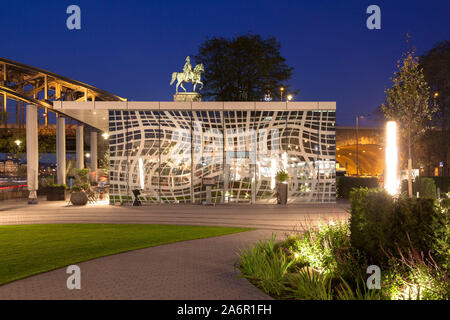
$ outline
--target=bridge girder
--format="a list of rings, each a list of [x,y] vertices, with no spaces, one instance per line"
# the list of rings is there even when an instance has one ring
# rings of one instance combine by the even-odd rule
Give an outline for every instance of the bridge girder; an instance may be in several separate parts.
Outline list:
[[[3,97],[0,100],[3,107],[1,111],[2,116],[0,123],[3,122],[6,129],[7,125],[7,111],[6,107],[7,99],[11,99],[19,102],[19,110],[21,103],[28,104],[34,104],[46,110],[45,117],[46,125],[48,121],[48,110],[57,113],[62,113],[53,109],[52,101],[126,101],[126,99],[95,87],[54,73],[49,71],[24,64],[0,57],[0,95]]]

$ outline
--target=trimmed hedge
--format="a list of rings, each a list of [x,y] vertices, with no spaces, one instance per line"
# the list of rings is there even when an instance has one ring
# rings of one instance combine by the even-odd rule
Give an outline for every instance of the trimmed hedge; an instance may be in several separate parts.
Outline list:
[[[365,253],[372,263],[382,265],[388,261],[387,253],[398,257],[399,250],[408,250],[412,247],[426,255],[430,253],[438,261],[443,248],[436,247],[437,242],[445,245],[448,239],[448,211],[438,207],[433,199],[427,198],[414,198],[400,197],[396,199],[387,194],[384,190],[362,188],[351,192],[351,206],[350,229],[351,235],[350,239],[351,245]]]
[[[413,183],[413,196],[416,196],[418,191],[419,193],[419,197],[422,198],[431,198],[436,199],[437,197],[437,190],[436,185],[434,181],[434,179],[427,177],[417,177]],[[408,182],[407,180],[403,180],[401,184],[401,190],[402,192],[407,194],[408,192]]]
[[[362,187],[369,188],[378,188],[379,186],[376,178],[371,178],[353,177],[343,176],[336,178],[336,189],[337,197],[340,198],[349,199],[351,190],[355,188],[358,189]]]
[[[435,187],[440,189],[441,197],[443,197],[443,194],[446,193],[450,192],[450,177],[436,176],[426,177],[422,176],[417,179],[431,179],[433,182],[434,180]],[[401,186],[402,192],[406,192],[407,194],[407,180],[403,180]],[[418,188],[415,186],[417,180],[413,182],[413,190],[414,196],[418,190],[419,192],[421,191],[416,189]],[[437,195],[437,190],[436,193]]]
[[[441,193],[445,193],[450,192],[450,177],[446,176],[434,176],[430,177],[427,177],[433,179],[435,184],[436,184],[436,187],[439,188]]]

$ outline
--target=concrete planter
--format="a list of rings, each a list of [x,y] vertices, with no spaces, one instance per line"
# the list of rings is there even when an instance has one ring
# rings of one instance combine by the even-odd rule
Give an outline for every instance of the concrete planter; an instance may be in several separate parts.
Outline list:
[[[286,205],[287,204],[288,190],[288,184],[286,183],[278,183],[277,186],[277,203],[282,205]]]
[[[64,201],[66,198],[66,189],[63,187],[59,186],[57,187],[47,187],[47,201]]]
[[[88,198],[85,192],[83,191],[79,191],[81,192],[72,192],[70,197],[70,201],[72,204],[77,206],[86,205],[88,201]]]

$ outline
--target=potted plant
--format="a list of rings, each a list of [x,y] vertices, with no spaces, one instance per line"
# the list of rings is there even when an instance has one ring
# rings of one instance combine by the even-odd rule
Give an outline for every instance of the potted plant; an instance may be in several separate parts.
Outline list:
[[[88,199],[86,192],[90,187],[89,182],[89,169],[75,169],[75,177],[74,184],[71,189],[70,202],[74,205],[87,205]]]
[[[64,201],[66,198],[66,194],[67,186],[64,184],[56,184],[55,182],[55,178],[54,176],[45,177],[42,181],[44,193],[46,195],[47,201]]]
[[[69,188],[64,184],[51,184],[47,185],[47,201],[62,201],[66,200],[66,190]]]
[[[275,178],[277,182],[276,190],[277,192],[277,203],[280,204],[285,205],[287,204],[288,186],[287,181],[289,180],[289,176],[287,172],[284,170],[279,170],[276,175]]]

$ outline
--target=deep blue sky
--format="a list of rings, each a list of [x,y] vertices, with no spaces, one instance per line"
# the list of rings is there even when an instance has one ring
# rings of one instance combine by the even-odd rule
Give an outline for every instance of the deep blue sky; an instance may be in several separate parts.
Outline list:
[[[294,100],[309,101],[337,101],[338,125],[352,125],[356,113],[371,113],[384,99],[384,89],[390,85],[390,79],[402,52],[406,50],[405,35],[408,31],[419,54],[430,49],[437,42],[450,39],[450,0],[400,1],[355,1],[351,0],[267,1],[228,0],[224,1],[151,1],[145,0],[97,1],[56,0],[52,1],[7,1],[0,12],[0,56],[20,62],[49,70],[98,87],[131,100],[171,100],[174,88],[169,86],[171,72],[180,70],[187,55],[195,54],[200,43],[210,36],[230,36],[250,32],[260,34],[265,37],[273,35],[281,42],[281,50],[289,65],[295,68],[291,84],[302,91]],[[66,29],[66,8],[72,4],[80,5],[82,13],[82,28],[79,32]],[[371,30],[366,29],[366,7],[374,3],[381,7],[382,30]]]

